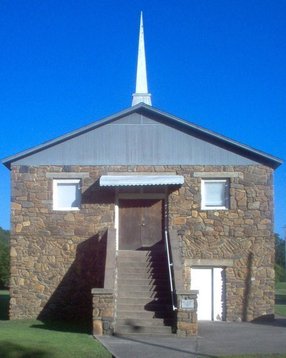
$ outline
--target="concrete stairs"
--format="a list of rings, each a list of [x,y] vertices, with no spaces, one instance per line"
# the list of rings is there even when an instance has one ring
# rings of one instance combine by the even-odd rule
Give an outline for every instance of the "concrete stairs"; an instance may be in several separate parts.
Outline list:
[[[115,334],[136,334],[169,335],[172,333],[173,314],[171,300],[166,254],[162,246],[162,249],[141,251],[123,250],[118,251],[118,257],[117,266],[118,270],[117,293],[116,321],[115,330]]]

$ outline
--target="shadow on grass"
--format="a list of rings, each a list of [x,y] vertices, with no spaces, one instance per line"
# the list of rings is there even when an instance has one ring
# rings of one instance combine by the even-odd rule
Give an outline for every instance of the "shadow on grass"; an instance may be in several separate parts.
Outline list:
[[[57,321],[44,321],[46,322],[31,325],[31,328],[46,330],[61,332],[75,333],[90,334],[91,334],[91,330],[90,325],[84,322],[77,322]]]
[[[275,297],[275,303],[277,304],[281,304],[286,305],[286,295],[284,294],[276,294]]]
[[[4,357],[9,358],[7,357],[20,358],[46,358],[51,357],[51,356],[50,352],[46,352],[39,350],[38,350],[31,348],[24,347],[20,345],[12,343],[8,341],[2,341],[0,344],[0,357]]]
[[[8,320],[9,318],[9,292],[5,290],[0,290],[0,320]]]
[[[286,327],[286,316],[285,318],[275,317],[277,318],[269,319],[270,320],[264,319],[259,319],[259,318],[252,321],[251,322],[251,323],[259,325],[271,326],[282,327]]]

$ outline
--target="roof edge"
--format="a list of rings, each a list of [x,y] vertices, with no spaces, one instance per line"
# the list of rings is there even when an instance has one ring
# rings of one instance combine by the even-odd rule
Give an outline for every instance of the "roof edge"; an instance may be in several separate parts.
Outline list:
[[[2,159],[1,161],[9,170],[13,162],[22,158],[30,155],[77,136],[96,128],[123,116],[136,112],[142,109],[148,112],[156,114],[169,119],[174,123],[178,123],[185,127],[207,136],[210,138],[215,139],[234,148],[240,149],[246,154],[250,154],[255,156],[267,164],[264,164],[274,169],[278,168],[283,162],[283,160],[279,158],[236,141],[210,130],[206,129],[191,122],[187,121],[142,102],[138,104],[127,108],[121,111],[85,126],[58,137],[26,150],[20,152],[16,154]]]

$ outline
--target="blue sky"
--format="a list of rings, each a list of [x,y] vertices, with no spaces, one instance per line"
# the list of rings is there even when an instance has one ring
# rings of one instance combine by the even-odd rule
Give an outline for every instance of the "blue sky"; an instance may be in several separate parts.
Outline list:
[[[0,114],[1,118],[0,141],[0,158],[6,157],[61,135],[131,106],[131,96],[135,88],[135,75],[140,11],[143,10],[149,88],[154,106],[179,117],[281,158],[286,159],[286,0],[177,0],[130,1],[117,0],[0,0]],[[275,231],[282,235],[286,219],[286,164],[275,171]],[[9,171],[2,165],[0,169],[0,226],[9,229],[10,191]]]

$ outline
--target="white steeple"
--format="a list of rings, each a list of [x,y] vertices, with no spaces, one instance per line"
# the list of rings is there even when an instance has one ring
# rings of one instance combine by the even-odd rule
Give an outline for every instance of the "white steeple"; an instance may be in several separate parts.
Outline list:
[[[140,22],[139,38],[138,53],[137,67],[136,84],[136,91],[133,95],[132,106],[142,102],[151,105],[151,95],[148,91],[147,79],[146,62],[145,51],[144,36],[143,19],[143,15],[141,11]]]

